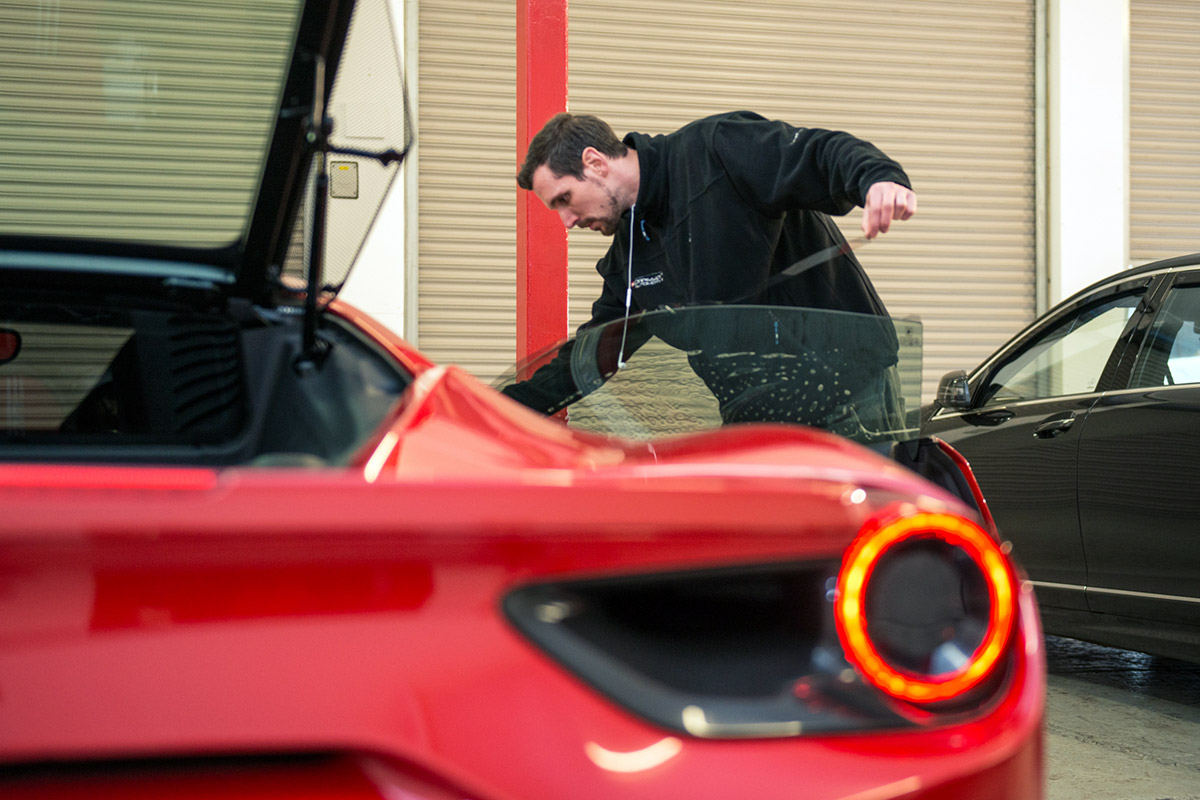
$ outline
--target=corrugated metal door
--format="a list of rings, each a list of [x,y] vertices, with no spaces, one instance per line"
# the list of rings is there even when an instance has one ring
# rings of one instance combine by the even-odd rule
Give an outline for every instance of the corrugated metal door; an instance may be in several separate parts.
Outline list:
[[[920,215],[862,251],[862,257],[893,315],[920,315],[926,334],[925,392],[948,369],[972,366],[1033,317],[1035,304],[1034,0],[1001,0],[985,4],[913,2],[885,7],[872,0],[828,4],[820,0],[649,0],[572,0],[570,7],[570,109],[603,116],[619,131],[666,132],[705,114],[742,107],[809,126],[844,128],[873,141],[904,164],[920,192]],[[508,0],[422,0],[419,9],[419,330],[421,347],[438,361],[462,364],[485,378],[496,374],[513,358],[515,315],[514,264],[515,10]],[[585,320],[599,285],[593,266],[608,241],[587,230],[571,233],[571,327]],[[859,223],[854,216],[842,220],[851,233]]]
[[[788,0],[572,0],[570,7],[570,110],[603,116],[620,135],[629,130],[662,134],[706,114],[743,107],[805,126],[845,129],[873,142],[904,165],[919,192],[919,215],[867,246],[859,254],[893,315],[921,317],[925,331],[924,401],[930,400],[937,378],[949,369],[972,367],[1031,319],[1035,308],[1035,0],[997,0],[987,3],[910,2],[884,5],[874,0]],[[570,233],[572,325],[585,321],[600,284],[593,265],[608,243],[590,230]],[[858,212],[839,220],[849,235],[858,235]]]
[[[1130,159],[1131,181],[1130,216],[1130,255],[1132,263],[1142,263],[1164,257],[1200,251],[1200,57],[1200,5],[1193,0],[1131,0],[1130,87]]]
[[[516,182],[515,143],[516,91],[515,4],[510,0],[421,0],[419,5],[418,130],[418,333],[421,349],[439,363],[456,363],[487,379],[513,362],[515,349]]]

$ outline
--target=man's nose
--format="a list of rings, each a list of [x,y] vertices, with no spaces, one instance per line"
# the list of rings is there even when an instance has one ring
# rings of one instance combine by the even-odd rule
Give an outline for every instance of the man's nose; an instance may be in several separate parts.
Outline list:
[[[570,229],[576,225],[579,221],[580,217],[568,210],[564,209],[559,212],[560,218],[565,228]]]

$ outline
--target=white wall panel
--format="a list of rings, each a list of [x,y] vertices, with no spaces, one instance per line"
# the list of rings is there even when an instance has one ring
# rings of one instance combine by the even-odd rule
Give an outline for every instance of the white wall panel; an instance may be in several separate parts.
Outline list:
[[[1193,0],[1131,0],[1130,65],[1130,260],[1135,264],[1175,255],[1200,251],[1200,5]]]

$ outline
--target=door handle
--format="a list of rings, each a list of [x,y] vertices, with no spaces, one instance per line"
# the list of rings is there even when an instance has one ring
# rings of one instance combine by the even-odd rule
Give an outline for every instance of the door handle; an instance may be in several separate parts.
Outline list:
[[[973,412],[964,416],[964,419],[972,425],[983,426],[996,426],[1008,421],[1015,416],[1015,412],[1004,408],[997,408]]]
[[[1033,434],[1036,438],[1047,439],[1055,437],[1068,430],[1073,424],[1075,420],[1075,412],[1071,411],[1059,416],[1053,417],[1042,422],[1035,427]]]

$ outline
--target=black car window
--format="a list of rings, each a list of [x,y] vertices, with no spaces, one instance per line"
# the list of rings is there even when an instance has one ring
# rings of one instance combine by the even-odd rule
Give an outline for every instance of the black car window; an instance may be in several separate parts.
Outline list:
[[[993,373],[982,393],[982,404],[1008,403],[1095,392],[1116,343],[1136,310],[1144,292],[1144,287],[1078,307],[1042,332]]]
[[[1169,293],[1140,348],[1131,376],[1129,388],[1149,387],[1200,382],[1200,285],[1175,286]]]

